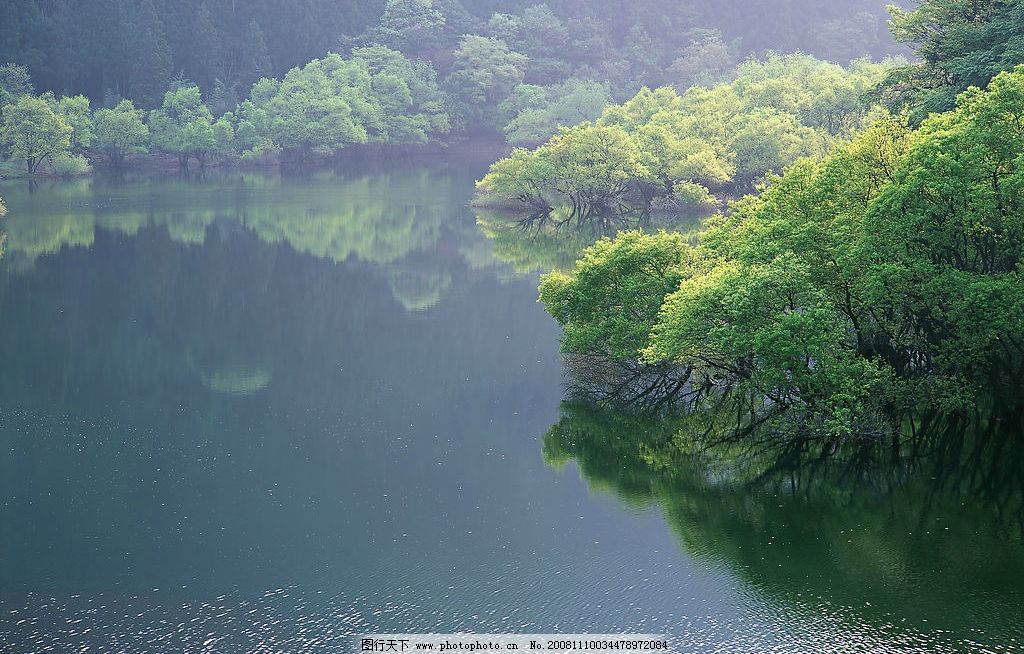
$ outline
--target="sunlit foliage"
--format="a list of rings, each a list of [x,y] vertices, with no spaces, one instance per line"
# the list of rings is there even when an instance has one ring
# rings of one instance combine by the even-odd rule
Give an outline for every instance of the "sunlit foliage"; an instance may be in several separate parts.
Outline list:
[[[70,155],[73,128],[56,109],[56,103],[51,95],[36,97],[29,95],[21,95],[16,101],[3,107],[3,122],[0,128],[0,136],[9,149],[11,158],[23,161],[29,174],[36,173],[40,165],[46,161]]]
[[[776,415],[798,416],[799,429],[838,436],[878,432],[884,421],[921,404],[953,409],[970,406],[981,386],[1016,389],[1024,356],[1024,289],[1019,268],[1024,252],[1024,206],[1022,202],[1024,131],[1017,117],[1024,100],[1024,68],[998,76],[986,92],[976,89],[960,96],[956,111],[932,117],[913,133],[904,117],[877,115],[865,131],[821,160],[803,159],[764,191],[734,204],[728,213],[709,220],[694,248],[670,234],[623,233],[588,250],[571,274],[552,273],[541,282],[541,300],[565,329],[564,348],[570,353],[595,354],[652,365],[672,364],[688,369],[691,395],[700,402],[728,394],[754,422]]]
[[[380,45],[355,50],[350,60],[333,53],[290,71],[281,81],[265,79],[255,85],[249,99],[240,105],[237,114],[238,139],[243,148],[254,150],[278,147],[295,156],[334,154],[351,145],[368,143],[401,144],[423,143],[449,130],[449,123],[433,70],[429,65],[408,59],[396,51]]]
[[[479,185],[481,204],[517,203],[535,207],[568,204],[580,215],[611,210],[649,210],[654,200],[691,204],[711,202],[712,191],[732,185],[745,190],[769,173],[778,173],[802,157],[823,157],[837,137],[846,136],[861,125],[867,111],[860,98],[884,76],[887,65],[856,62],[846,69],[802,55],[772,55],[761,61],[749,61],[738,68],[735,81],[710,88],[693,87],[681,96],[672,88],[645,89],[623,104],[606,108],[596,120],[562,130],[546,143],[532,151],[516,150],[509,159],[496,163]]]
[[[190,159],[194,157],[202,163],[217,144],[213,129],[213,117],[209,109],[203,102],[199,86],[185,86],[166,93],[161,108],[152,111],[149,116],[149,125],[152,148],[176,156],[182,168],[187,168]]]
[[[112,109],[101,109],[96,112],[94,118],[94,148],[106,156],[115,168],[121,167],[128,155],[146,152],[148,148],[149,128],[144,122],[144,111],[136,109],[130,100],[124,100]]]

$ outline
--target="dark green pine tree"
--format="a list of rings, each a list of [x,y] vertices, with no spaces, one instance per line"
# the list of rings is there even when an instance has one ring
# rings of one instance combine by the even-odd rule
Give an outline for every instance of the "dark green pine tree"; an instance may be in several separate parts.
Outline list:
[[[134,39],[129,37],[135,29],[131,19],[134,13],[125,0],[95,0],[88,2],[77,2],[68,4],[69,15],[67,25],[74,31],[66,37],[75,43],[73,70],[73,83],[69,89],[56,89],[62,91],[82,92],[93,98],[99,98],[108,92],[119,95],[124,95],[132,64]]]
[[[53,39],[52,26],[36,0],[0,0],[0,63],[9,62],[16,62],[27,67],[38,76],[45,71],[48,64],[48,50],[44,40]]]
[[[152,108],[159,105],[168,86],[173,70],[173,61],[163,25],[152,0],[143,0],[136,19],[135,48],[129,94],[140,107]]]
[[[255,18],[249,22],[247,31],[240,48],[240,64],[239,77],[242,84],[242,88],[246,88],[263,77],[271,77],[274,73],[272,63],[262,29]]]
[[[209,88],[215,79],[223,79],[225,75],[224,58],[224,44],[212,19],[208,6],[204,2],[199,8],[192,25],[191,42],[187,55],[186,72],[204,90]]]

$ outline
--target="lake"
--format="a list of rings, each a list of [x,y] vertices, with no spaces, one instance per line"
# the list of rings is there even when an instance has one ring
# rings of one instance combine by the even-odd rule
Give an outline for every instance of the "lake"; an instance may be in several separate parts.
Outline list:
[[[631,448],[641,430],[563,404],[564,378],[556,325],[535,299],[548,244],[481,226],[467,203],[490,158],[453,152],[437,160],[363,162],[328,171],[215,172],[189,178],[143,177],[0,185],[10,213],[0,224],[7,235],[0,284],[0,652],[352,652],[352,634],[379,632],[665,632],[680,652],[1009,652],[1024,649],[1023,447],[984,448],[967,472],[949,457],[899,469],[739,485],[734,468],[694,466],[656,475]]]

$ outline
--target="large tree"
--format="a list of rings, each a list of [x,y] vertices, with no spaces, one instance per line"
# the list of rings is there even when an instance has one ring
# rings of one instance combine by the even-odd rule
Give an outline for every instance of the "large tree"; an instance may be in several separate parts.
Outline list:
[[[207,154],[215,149],[217,144],[213,128],[213,118],[211,112],[203,102],[199,88],[195,86],[185,86],[166,93],[161,107],[150,112],[149,123],[153,148],[176,156],[182,169],[187,168],[190,158],[196,157],[202,164]]]
[[[509,95],[516,86],[523,81],[528,60],[525,55],[512,51],[503,40],[475,35],[468,35],[463,37],[454,53],[454,70],[447,79],[447,85],[458,101],[460,111],[469,123],[497,128],[502,127],[487,118],[494,115],[487,108],[496,106]]]
[[[146,152],[149,139],[149,128],[144,122],[144,111],[135,108],[131,101],[124,100],[112,109],[101,109],[96,112],[94,118],[94,148],[106,155],[114,168],[121,168],[127,155]]]
[[[996,74],[1024,62],[1024,3],[1014,0],[925,0],[912,10],[890,7],[892,33],[898,41],[912,45],[920,61],[896,70],[880,88],[880,95],[892,108],[911,106],[918,121],[931,113],[953,109],[956,95],[971,86],[985,87]]]
[[[225,44],[222,36],[214,22],[206,2],[200,5],[191,25],[189,49],[185,71],[203,89],[209,90],[212,86],[215,79],[225,79]]]
[[[87,97],[80,95],[76,96],[65,96],[58,100],[55,108],[58,113],[72,129],[71,142],[71,152],[75,154],[82,154],[92,146],[94,135],[93,117],[90,110],[90,103]]]
[[[441,30],[445,23],[445,16],[434,7],[432,0],[387,0],[376,36],[390,46],[403,49],[407,52],[420,53],[433,45],[441,35]]]
[[[23,95],[13,103],[2,108],[3,120],[1,136],[10,149],[11,158],[25,161],[28,174],[35,174],[42,163],[52,157],[69,154],[73,129],[54,108],[55,102],[52,97],[36,97],[29,95]]]
[[[34,89],[28,70],[25,66],[10,63],[0,66],[0,106],[10,103],[20,96],[33,93]]]
[[[238,78],[242,85],[247,87],[261,78],[273,76],[274,72],[264,33],[255,18],[249,22],[245,36],[242,40],[239,49]]]

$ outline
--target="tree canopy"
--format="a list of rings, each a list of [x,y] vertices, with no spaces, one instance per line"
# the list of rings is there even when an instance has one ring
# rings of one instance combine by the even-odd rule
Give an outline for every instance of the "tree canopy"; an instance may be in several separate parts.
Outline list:
[[[1022,198],[1024,134],[1017,116],[1024,97],[1024,69],[997,75],[987,90],[974,89],[959,96],[955,111],[933,116],[914,132],[905,117],[876,115],[865,130],[821,159],[803,159],[758,196],[748,196],[708,222],[693,246],[673,234],[624,233],[591,247],[571,273],[552,273],[543,279],[540,298],[565,329],[566,351],[686,368],[689,397],[698,404],[729,397],[752,422],[783,420],[788,428],[842,435],[881,430],[915,406],[968,407],[981,387],[1017,389],[1024,356],[1024,284],[1020,276],[1024,222]]]
[[[41,164],[48,159],[71,153],[73,128],[57,110],[56,103],[52,97],[36,97],[29,95],[21,95],[16,101],[3,107],[3,122],[0,134],[8,147],[12,158],[24,161],[29,174],[35,173]]]
[[[803,156],[823,156],[837,136],[846,136],[859,127],[868,110],[859,102],[863,94],[883,78],[888,65],[857,61],[847,69],[803,55],[772,55],[763,60],[746,62],[737,69],[736,80],[709,88],[693,87],[680,96],[673,88],[643,89],[626,103],[607,107],[596,120],[565,128],[546,143],[532,151],[516,150],[507,161],[498,162],[479,184],[481,203],[521,202],[534,207],[569,203],[580,216],[616,208],[649,211],[652,200],[661,198],[689,204],[709,201],[713,189],[731,184],[746,190],[768,173],[779,172]],[[604,169],[580,163],[592,161],[604,161]],[[615,174],[606,166],[615,164]]]
[[[145,152],[149,141],[149,128],[144,122],[144,111],[135,108],[130,100],[122,100],[114,109],[101,109],[96,112],[94,120],[95,142],[96,148],[105,153],[115,167],[120,167],[127,155]]]
[[[957,94],[972,86],[985,87],[994,76],[1024,61],[1024,4],[1016,1],[994,0],[925,0],[912,10],[890,7],[892,33],[898,41],[913,46],[920,61],[893,71],[880,90],[880,96],[894,109],[910,106],[916,122],[923,120],[929,113],[947,111],[954,107]]]
[[[452,57],[464,35],[497,38],[528,58],[525,82],[549,86],[577,76],[609,85],[620,102],[644,85],[655,86],[677,82],[680,74],[669,69],[681,58],[680,71],[692,70],[695,62],[708,62],[725,72],[738,60],[770,50],[808,52],[829,60],[844,62],[867,55],[879,57],[894,53],[895,45],[884,29],[884,0],[852,0],[842,3],[822,3],[811,0],[728,0],[721,2],[638,0],[624,13],[621,3],[604,0],[501,0],[374,0],[348,1],[326,0],[225,2],[220,0],[92,0],[88,2],[58,2],[51,0],[1,0],[0,61],[23,65],[41,90],[85,96],[98,105],[106,95],[128,98],[146,110],[158,107],[171,78],[179,72],[208,92],[216,80],[241,92],[263,77],[282,77],[291,69],[334,50],[347,53],[349,46],[383,44],[430,63],[444,78],[452,69]]]

